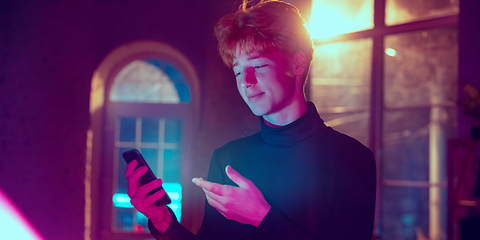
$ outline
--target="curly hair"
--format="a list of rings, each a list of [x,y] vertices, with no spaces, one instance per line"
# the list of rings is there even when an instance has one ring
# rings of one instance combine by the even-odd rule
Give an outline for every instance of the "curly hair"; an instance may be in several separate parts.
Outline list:
[[[291,57],[299,50],[305,54],[309,66],[313,58],[313,43],[306,23],[295,6],[281,1],[262,1],[248,8],[249,0],[244,0],[238,11],[226,15],[217,22],[214,29],[216,37],[218,41],[218,49],[224,63],[230,68],[232,68],[233,59],[238,46],[244,52],[256,51],[260,53],[270,53],[275,50],[282,52]],[[304,72],[304,78],[308,74],[309,68]]]

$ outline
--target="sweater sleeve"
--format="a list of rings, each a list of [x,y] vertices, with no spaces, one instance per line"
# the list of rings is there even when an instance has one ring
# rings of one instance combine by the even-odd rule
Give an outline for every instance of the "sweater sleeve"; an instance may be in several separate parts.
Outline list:
[[[333,207],[331,230],[329,235],[316,236],[312,233],[306,231],[304,226],[295,225],[288,218],[284,216],[280,210],[273,207],[255,231],[256,239],[272,239],[285,240],[289,239],[308,240],[372,240],[375,206],[376,182],[376,167],[373,155],[369,150],[365,148],[360,151],[353,151],[354,154],[343,155],[344,160],[339,168],[336,178],[336,192]]]
[[[171,215],[171,223],[169,227],[166,232],[162,234],[158,231],[150,220],[148,222],[148,227],[151,234],[155,239],[160,240],[173,240],[177,239],[188,240],[192,240],[196,239],[194,234],[192,233],[178,222],[172,210],[168,207],[167,208]]]
[[[277,209],[272,207],[268,214],[266,215],[264,219],[255,231],[255,239],[267,239],[288,240],[292,239],[303,240],[312,240],[317,239],[302,228],[302,226],[298,226],[294,224]],[[328,239],[326,238],[318,238],[321,239]]]
[[[204,216],[201,227],[197,234],[201,239],[218,240],[222,240],[226,239],[226,232],[228,232],[228,228],[226,225],[226,220],[216,209],[209,205],[207,201],[205,201]],[[223,184],[225,182],[222,164],[217,149],[213,154],[211,161],[209,166],[208,181]]]

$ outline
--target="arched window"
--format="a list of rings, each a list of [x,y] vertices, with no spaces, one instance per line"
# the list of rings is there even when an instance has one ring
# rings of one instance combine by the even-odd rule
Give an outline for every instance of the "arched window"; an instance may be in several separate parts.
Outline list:
[[[185,82],[184,76],[173,66],[167,62],[157,59],[142,59],[132,61],[127,65],[115,76],[112,88],[109,96],[110,101],[119,102],[134,102],[157,103],[171,103],[175,104],[181,102],[190,102],[190,95],[188,86]]]
[[[147,218],[134,209],[127,194],[127,181],[124,175],[126,164],[122,157],[123,152],[135,148],[140,151],[156,176],[164,181],[163,186],[172,200],[170,205],[178,220],[181,221],[182,197],[182,186],[185,181],[181,176],[190,171],[189,167],[190,152],[194,129],[194,125],[198,110],[198,78],[190,62],[180,52],[165,44],[154,42],[135,42],[118,48],[108,55],[94,74],[91,99],[92,125],[101,125],[95,130],[94,126],[90,134],[103,136],[96,139],[91,135],[92,167],[98,166],[98,199],[100,230],[100,239],[117,239],[128,235],[132,239],[144,239],[148,237]],[[93,175],[91,190],[95,193],[95,180]],[[94,223],[97,214],[90,209]],[[103,147],[95,151],[95,142]],[[96,151],[98,158],[94,157]]]

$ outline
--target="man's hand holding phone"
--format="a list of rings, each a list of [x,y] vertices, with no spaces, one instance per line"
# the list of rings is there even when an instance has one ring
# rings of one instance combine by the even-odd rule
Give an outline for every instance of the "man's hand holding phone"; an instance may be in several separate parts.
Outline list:
[[[136,169],[137,161],[133,160],[128,165],[125,174],[128,180],[128,195],[131,199],[131,204],[140,212],[150,219],[157,230],[163,233],[167,230],[171,223],[171,217],[170,213],[165,205],[160,206],[156,206],[155,202],[162,198],[166,193],[163,188],[150,195],[147,194],[156,188],[160,187],[163,183],[161,179],[157,179],[143,185],[140,184],[139,180],[148,170],[147,166],[142,166]]]

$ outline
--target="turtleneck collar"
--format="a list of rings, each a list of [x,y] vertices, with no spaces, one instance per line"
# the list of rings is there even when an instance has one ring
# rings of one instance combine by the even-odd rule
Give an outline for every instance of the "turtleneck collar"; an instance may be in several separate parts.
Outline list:
[[[265,142],[272,145],[280,145],[287,144],[299,141],[303,139],[314,132],[319,128],[326,127],[323,122],[318,113],[315,106],[312,102],[307,102],[308,108],[307,112],[298,119],[291,123],[284,126],[276,127],[270,127],[265,124],[263,118],[260,118],[261,130],[260,135]]]

